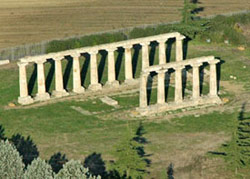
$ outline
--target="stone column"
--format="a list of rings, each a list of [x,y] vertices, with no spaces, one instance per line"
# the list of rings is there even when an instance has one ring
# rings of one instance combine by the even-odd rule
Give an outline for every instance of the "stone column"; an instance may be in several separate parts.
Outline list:
[[[52,96],[57,97],[61,97],[69,95],[64,88],[63,81],[62,66],[61,62],[64,57],[55,57],[57,58],[53,58],[55,62],[55,89],[52,93]]]
[[[149,67],[149,47],[148,47],[150,43],[151,42],[144,42],[146,43],[141,43],[142,49],[142,69],[144,69],[148,67]]]
[[[161,65],[162,64],[166,64],[166,51],[165,42],[167,41],[163,40],[165,41],[159,41],[159,64]]]
[[[220,60],[217,60],[209,62],[210,66],[210,95],[211,97],[215,97],[219,96],[217,94],[217,74],[216,65],[219,61]]]
[[[110,87],[117,87],[119,86],[119,82],[116,80],[115,67],[115,58],[114,53],[116,49],[117,48],[109,48],[108,50],[107,48],[108,54],[108,80],[105,85],[105,86]]]
[[[102,85],[98,82],[98,74],[97,61],[97,57],[98,51],[94,51],[90,52],[90,57],[91,55],[90,60],[90,84],[89,89],[95,91],[100,90],[102,89]]]
[[[203,64],[194,64],[192,65],[193,69],[193,95],[192,95],[194,100],[199,99],[200,97],[200,74],[199,67]]]
[[[185,37],[183,36],[179,36],[177,37],[176,38],[176,61],[182,61],[183,59],[183,42],[182,42]]]
[[[37,76],[38,88],[38,92],[35,98],[35,100],[40,101],[42,101],[50,99],[50,95],[46,92],[45,81],[44,62],[45,64],[46,60],[40,60],[36,62],[37,64]]]
[[[129,45],[124,47],[125,49],[125,83],[131,83],[131,81],[133,81],[132,65],[132,57],[131,50],[133,47],[132,45]]]
[[[22,104],[23,105],[29,104],[33,103],[33,99],[28,94],[27,78],[26,73],[26,66],[29,64],[25,62],[19,62],[17,63],[19,67],[19,80],[20,96],[18,98],[18,103]]]
[[[175,102],[178,103],[182,102],[183,101],[182,86],[182,71],[184,67],[180,66],[181,67],[176,67],[175,70]]]
[[[150,74],[143,74],[141,75],[140,88],[140,100],[139,98],[140,102],[140,108],[144,108],[148,106],[147,101],[147,85],[148,75]]]
[[[165,102],[165,71],[160,71],[156,72],[158,73],[158,82],[157,86],[158,84],[157,89],[157,104],[164,104]]]
[[[74,54],[73,56],[72,54],[73,62],[73,92],[76,93],[81,94],[79,93],[84,93],[85,91],[84,87],[81,86],[81,79],[80,68],[80,64],[79,59],[81,55],[79,54]]]

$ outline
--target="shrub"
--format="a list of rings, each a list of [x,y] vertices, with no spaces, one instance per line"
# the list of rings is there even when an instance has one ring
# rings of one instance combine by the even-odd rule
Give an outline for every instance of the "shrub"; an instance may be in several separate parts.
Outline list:
[[[35,179],[33,178],[40,179],[53,179],[53,174],[54,176],[52,169],[50,165],[48,164],[43,160],[39,158],[33,160],[31,164],[31,165],[28,166],[26,172],[25,170],[24,178],[27,179]]]
[[[14,146],[9,143],[7,139],[6,141],[0,141],[0,178],[22,178],[23,174],[24,165],[22,162],[22,158],[14,147]]]
[[[68,159],[67,159],[65,154],[63,155],[59,152],[57,153],[56,153],[53,155],[51,157],[48,162],[51,166],[54,172],[56,173],[60,172],[58,171],[63,168],[63,166],[67,161],[68,163]]]

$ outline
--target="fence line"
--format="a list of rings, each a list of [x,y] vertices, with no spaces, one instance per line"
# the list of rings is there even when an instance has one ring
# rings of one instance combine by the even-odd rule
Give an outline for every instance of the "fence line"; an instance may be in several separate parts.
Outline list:
[[[49,43],[56,40],[66,40],[75,38],[76,39],[91,35],[99,35],[107,33],[117,33],[122,32],[126,34],[135,28],[142,28],[155,27],[159,25],[167,25],[180,23],[180,21],[173,21],[171,22],[162,23],[154,24],[146,24],[138,26],[131,27],[118,29],[111,30],[93,33],[84,34],[84,35],[73,36],[65,38],[59,38],[46,41],[43,41],[39,43],[21,45],[21,46],[12,47],[8,48],[0,49],[0,60],[9,60],[13,61],[21,58],[27,56],[34,56],[39,55],[46,54],[46,50]],[[219,15],[228,16],[233,16],[233,15],[249,13],[250,11],[250,10],[243,10],[239,11],[226,13],[219,14]],[[211,15],[204,17],[200,17],[203,19],[211,19],[218,15]]]

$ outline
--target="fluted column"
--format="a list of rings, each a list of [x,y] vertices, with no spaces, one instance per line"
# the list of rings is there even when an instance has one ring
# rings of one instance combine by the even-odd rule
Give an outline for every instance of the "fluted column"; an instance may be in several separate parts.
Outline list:
[[[182,102],[183,101],[182,86],[182,69],[185,67],[180,66],[182,67],[176,67],[175,70],[175,102],[178,103]]]
[[[157,96],[157,104],[164,104],[165,102],[165,71],[160,71],[156,72],[158,73],[157,79],[158,77]]]
[[[115,58],[114,53],[116,49],[117,48],[109,48],[108,50],[107,48],[108,54],[108,80],[105,85],[105,86],[110,87],[117,87],[119,86],[119,82],[116,80],[115,67]]]
[[[73,56],[72,54],[73,62],[73,92],[76,93],[84,93],[85,91],[84,87],[81,86],[81,77],[80,70],[81,72],[80,67],[80,62],[79,62],[81,55],[79,54],[74,54]]]
[[[194,64],[192,65],[193,71],[193,95],[192,95],[194,100],[198,99],[199,97],[200,99],[200,74],[199,67],[203,64]]]
[[[129,82],[133,81],[132,65],[132,56],[131,51],[133,47],[132,45],[129,45],[124,47],[125,49],[125,83],[131,83]]]
[[[69,95],[64,88],[63,81],[62,66],[61,62],[64,57],[55,57],[57,58],[53,58],[55,62],[55,89],[52,93],[53,96],[56,97],[60,97]]]
[[[94,51],[90,52],[90,84],[89,89],[94,91],[102,89],[102,85],[98,82],[98,74],[97,61],[97,57],[98,51]]]
[[[18,98],[18,103],[19,103],[24,105],[33,103],[33,99],[28,94],[27,77],[26,70],[26,66],[29,64],[25,62],[19,62],[17,63],[19,67],[19,80],[20,96]]]
[[[215,97],[219,96],[217,94],[217,74],[216,65],[219,61],[220,60],[215,60],[210,62],[209,61],[210,67],[210,93],[209,93],[211,97]]]
[[[139,98],[140,102],[140,108],[144,108],[147,107],[148,103],[147,105],[147,85],[148,75],[150,74],[143,74],[141,75],[140,88],[140,100]]]
[[[159,64],[161,65],[162,64],[166,64],[166,51],[165,42],[167,41],[163,40],[165,41],[159,41]]]
[[[176,37],[176,61],[182,61],[183,59],[183,39],[186,37],[184,36],[180,36]]]
[[[141,43],[142,49],[142,69],[144,69],[148,67],[149,67],[149,46],[150,42],[144,42],[146,43]]]
[[[40,101],[46,100],[50,99],[50,95],[46,92],[45,79],[44,62],[45,64],[46,60],[40,60],[36,62],[37,64],[37,76],[38,88],[38,92],[35,98],[35,100]]]

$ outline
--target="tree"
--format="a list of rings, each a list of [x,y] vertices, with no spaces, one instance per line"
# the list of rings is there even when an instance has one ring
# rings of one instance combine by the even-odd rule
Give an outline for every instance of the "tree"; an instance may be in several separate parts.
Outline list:
[[[10,144],[8,140],[4,141],[0,141],[0,178],[22,178],[23,174],[24,165],[22,161],[22,159],[18,152],[12,144]]]
[[[83,166],[80,161],[78,161],[70,160],[70,161],[63,165],[63,167],[56,176],[55,178],[58,179],[72,179],[70,178],[79,179],[77,178],[86,179],[93,179],[97,178],[89,174],[88,169],[83,167]],[[97,177],[98,179],[101,177]]]
[[[130,130],[128,126],[126,133],[124,137],[116,147],[115,152],[115,156],[117,156],[117,159],[113,166],[114,170],[118,172],[121,177],[128,178],[142,178],[144,174],[145,176],[147,163],[144,157],[139,154],[138,149],[142,148],[142,144],[138,143],[135,139],[139,136],[134,135]]]
[[[198,1],[196,0],[184,0],[184,5],[182,10],[181,8],[182,16],[182,22],[187,24],[188,23],[193,20],[193,19],[195,15],[196,12],[197,14],[197,7],[198,7],[197,5]]]
[[[41,179],[53,179],[53,175],[54,175],[53,171],[50,165],[48,164],[43,160],[39,158],[38,158],[34,160],[33,160],[31,164],[27,167],[27,170],[25,171],[24,178],[27,179],[34,179],[32,178]]]
[[[60,169],[62,169],[64,164],[69,161],[67,160],[69,159],[67,159],[65,154],[62,155],[59,151],[58,153],[56,153],[53,155],[51,157],[48,162],[51,166],[54,172],[57,173],[58,173]]]

